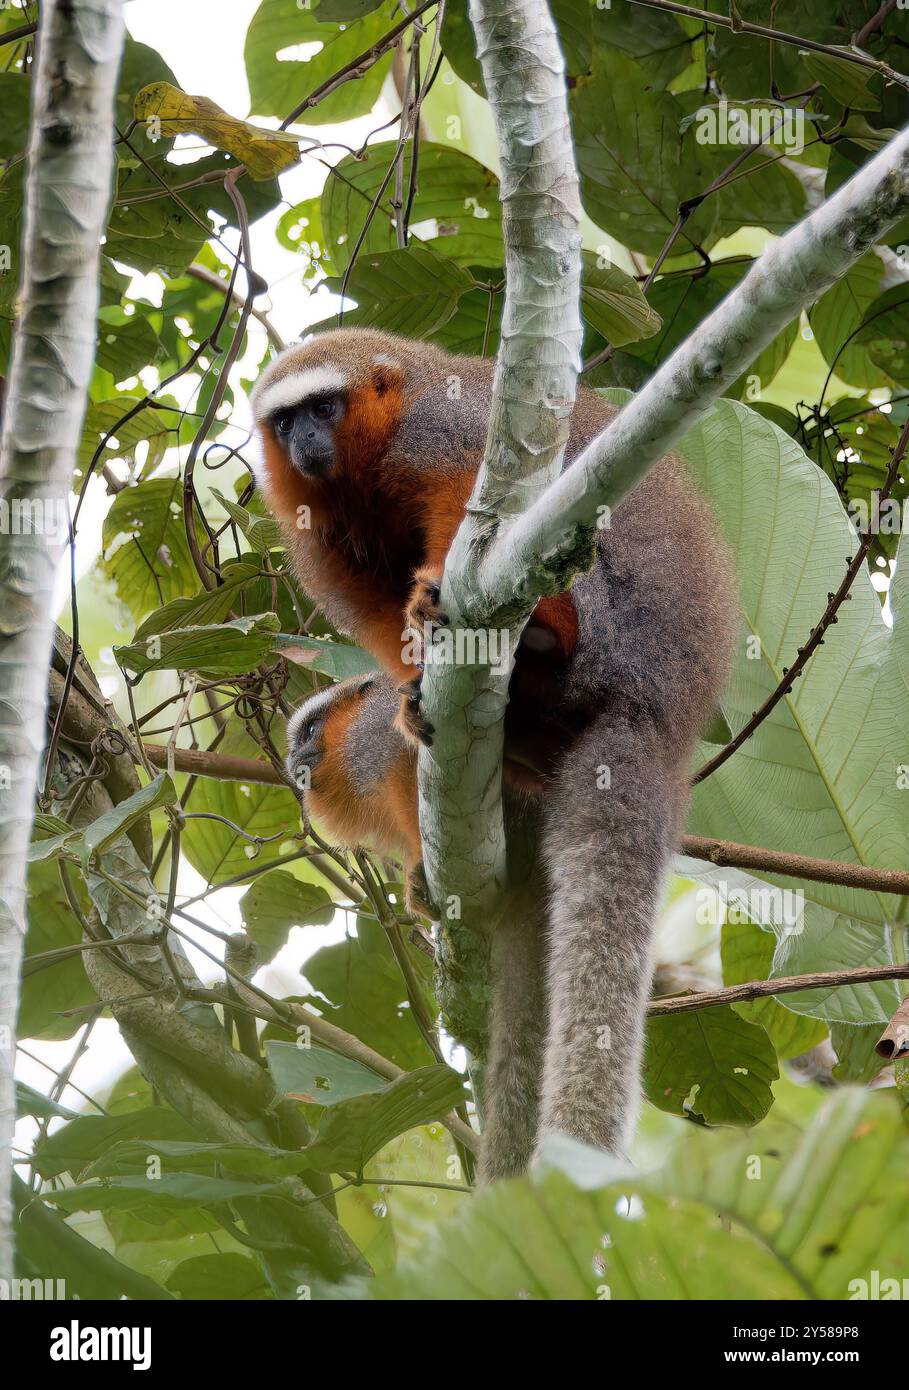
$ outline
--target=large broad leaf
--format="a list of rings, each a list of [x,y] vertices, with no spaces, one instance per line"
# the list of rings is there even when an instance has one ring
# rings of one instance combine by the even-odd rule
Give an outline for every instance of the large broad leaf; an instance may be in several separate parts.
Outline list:
[[[386,1085],[386,1079],[360,1063],[317,1045],[304,1047],[297,1044],[271,1040],[266,1043],[268,1065],[278,1090],[283,1094],[306,1103],[330,1106],[353,1097],[380,1090]]]
[[[344,326],[367,326],[418,338],[426,336],[437,330],[455,313],[460,297],[472,289],[474,282],[469,273],[454,262],[442,258],[425,247],[413,245],[405,249],[361,256],[357,259],[346,288],[346,296],[356,301],[357,308],[344,314]],[[343,285],[341,278],[331,278],[325,284],[339,294]]]
[[[157,809],[173,805],[177,799],[176,790],[168,774],[161,772],[154,779],[82,829],[81,842],[77,847],[85,867],[92,855],[98,855],[127,833],[131,827]]]
[[[439,1119],[465,1098],[463,1078],[451,1068],[442,1064],[420,1068],[383,1085],[380,1089],[341,1101],[324,1112],[314,1139],[303,1151],[310,1166],[321,1171],[361,1173],[370,1158],[391,1139],[417,1126]]]
[[[108,223],[105,254],[140,270],[179,274],[197,257],[214,228],[209,212],[214,212],[236,227],[238,214],[224,187],[223,178],[236,164],[219,151],[188,164],[167,159],[172,142],[163,140],[157,145],[147,142],[141,164],[132,159],[120,165],[116,197]],[[281,201],[277,179],[255,182],[245,173],[240,184],[250,223]]]
[[[73,1120],[78,1118],[77,1113],[44,1096],[25,1083],[16,1081],[16,1115],[17,1119],[27,1116],[43,1119],[62,1118]]]
[[[277,635],[274,646],[284,657],[302,667],[331,676],[337,682],[376,669],[376,660],[365,649],[344,641],[335,641],[282,633]]]
[[[253,1258],[234,1251],[196,1256],[183,1261],[169,1274],[166,1282],[168,1288],[185,1300],[246,1300],[271,1298],[272,1294],[259,1262]]]
[[[193,797],[190,810],[224,818],[230,825],[219,819],[188,819],[181,837],[181,849],[192,866],[211,884],[219,884],[254,867],[261,867],[296,845],[291,837],[299,832],[299,805],[291,792],[283,787],[203,779]],[[220,752],[255,758],[262,753],[235,721],[219,747]]]
[[[900,787],[900,768],[907,762],[904,729],[905,687],[899,671],[907,649],[907,629],[899,611],[905,585],[896,585],[892,602],[898,619],[891,633],[865,571],[804,674],[740,750],[696,789],[689,823],[695,833],[851,863],[896,867],[909,859],[909,801]],[[857,540],[831,483],[806,457],[795,442],[767,421],[736,403],[720,402],[679,445],[700,486],[710,498],[737,560],[745,632],[738,645],[723,710],[736,733],[780,682],[841,579]],[[768,886],[736,871],[693,866],[693,871],[725,892],[737,885],[761,904],[753,919],[778,935],[773,974],[786,975],[892,962],[893,944],[889,928],[899,911],[894,897],[826,884],[771,879],[780,889],[804,893],[804,912],[765,914]],[[891,982],[786,996],[787,1008],[835,1021],[885,1023],[899,1002],[900,988]]]
[[[411,230],[446,258],[467,265],[500,264],[503,254],[498,180],[495,174],[471,157],[449,145],[421,142],[419,151],[418,182],[410,219]],[[369,145],[362,158],[344,157],[330,173],[322,193],[321,216],[325,245],[334,267],[344,271],[397,149],[396,140]],[[397,247],[393,208],[394,178],[371,220],[362,248],[364,252],[392,251]],[[410,190],[412,147],[408,144],[403,157],[404,190]]]
[[[810,323],[825,360],[841,379],[851,385],[867,388],[883,386],[886,382],[883,371],[870,360],[867,348],[857,341],[858,333],[871,306],[878,297],[884,267],[878,255],[871,251],[854,264],[847,274],[820,298],[810,312]]]
[[[191,598],[181,598],[173,600],[151,614],[138,626],[133,640],[134,644],[143,643],[149,636],[188,627],[203,628],[212,624],[220,624],[239,603],[248,587],[260,572],[257,565],[239,562],[224,569],[224,583],[212,590],[202,589]]]
[[[267,613],[204,626],[181,626],[162,633],[148,634],[143,641],[113,648],[118,665],[134,674],[163,670],[192,671],[215,678],[231,675],[242,675],[254,669],[274,647],[280,621],[274,613]]]
[[[661,318],[648,303],[636,281],[624,271],[611,265],[601,266],[599,257],[589,252],[583,252],[582,313],[584,320],[615,347],[620,347],[630,342],[651,337],[660,330]]]
[[[68,1172],[74,1179],[101,1156],[126,1140],[141,1139],[145,1155],[158,1152],[157,1145],[168,1140],[191,1140],[193,1131],[183,1118],[165,1106],[155,1106],[127,1112],[121,1115],[87,1115],[76,1118],[36,1145],[34,1166],[45,1180]]]
[[[153,364],[159,349],[158,338],[148,319],[138,312],[128,316],[118,304],[101,308],[99,315],[99,334],[95,360],[97,365],[110,373],[116,381],[124,381],[145,367]],[[122,407],[122,414],[129,408],[128,403]]]
[[[5,72],[0,75],[0,158],[7,159],[25,150],[27,138],[30,103],[30,77],[23,73]]]
[[[592,37],[596,51],[610,49],[624,55],[626,70],[638,69],[645,76],[649,86],[662,91],[688,64],[692,55],[691,40],[676,15],[638,6],[631,0],[610,0],[610,4],[592,7]]]
[[[685,109],[670,93],[653,91],[644,74],[619,53],[599,48],[591,77],[580,77],[570,99],[583,204],[591,219],[630,249],[656,255],[676,223],[679,203],[703,189],[712,180],[702,148],[692,137],[679,134]],[[716,218],[716,205],[707,199],[684,227],[676,248],[685,251],[708,234]]]
[[[302,972],[316,992],[307,999],[333,1023],[358,1037],[382,1055],[405,1069],[421,1066],[432,1060],[428,1047],[414,1024],[399,968],[392,956],[384,931],[376,922],[360,916],[357,923],[357,934],[340,943],[323,948],[306,961]],[[418,974],[428,975],[425,956],[414,954],[413,958]]]
[[[349,1288],[348,1296],[389,1300],[607,1300],[848,1299],[867,1295],[870,1270],[903,1272],[909,1232],[909,1136],[890,1097],[846,1090],[820,1109],[804,1134],[792,1123],[767,1123],[755,1132],[717,1134],[689,1126],[663,1167],[646,1175],[626,1169],[596,1151],[563,1139],[550,1146],[547,1165],[533,1176],[494,1185],[466,1204],[461,1215],[429,1232],[419,1255],[385,1276]]]
[[[124,1177],[99,1183],[82,1183],[48,1192],[46,1199],[65,1212],[90,1211],[116,1211],[139,1212],[152,1221],[165,1219],[179,1211],[185,1216],[188,1211],[241,1198],[280,1194],[282,1190],[279,1183],[261,1185],[191,1173],[173,1173],[151,1180],[147,1177]],[[209,1229],[210,1218],[200,1212],[201,1229]]]
[[[781,1059],[795,1057],[820,1043],[828,1035],[824,1022],[800,1015],[785,1007],[785,996],[778,1002],[771,997],[735,1004],[734,1009],[742,1018],[759,1024],[765,1029]],[[724,984],[731,986],[768,978],[772,968],[774,949],[774,938],[749,920],[731,922],[727,920],[722,927],[721,950]]]
[[[141,619],[167,601],[196,594],[198,577],[188,548],[181,509],[182,487],[180,479],[166,477],[147,480],[118,493],[104,519],[102,534],[104,552],[103,567],[115,583],[120,597],[127,605],[136,619]]]
[[[152,459],[167,446],[171,432],[180,418],[178,410],[144,408],[124,424],[122,419],[142,398],[123,395],[110,400],[91,402],[87,411],[78,456],[78,468],[84,472],[104,439],[110,435],[107,445],[98,456],[101,465],[119,458],[134,458],[137,445],[147,440]]]
[[[335,909],[329,894],[319,885],[302,881],[287,871],[277,869],[256,878],[240,900],[240,908],[246,933],[258,944],[261,964],[269,962],[285,944],[292,927],[305,925],[327,925],[332,921]]]
[[[349,24],[319,22],[318,12],[278,0],[262,0],[247,30],[244,51],[252,115],[286,117],[304,97],[378,41],[392,27],[391,6],[387,1],[381,8]],[[347,120],[371,112],[392,62],[391,51],[360,77],[343,85],[298,118],[303,122],[324,125]]]
[[[97,998],[84,971],[81,952],[77,951],[40,970],[29,971],[29,960],[47,951],[78,946],[82,939],[82,930],[63,889],[56,863],[52,860],[31,864],[28,877],[29,907],[29,925],[25,945],[25,964],[18,1018],[18,1034],[19,1038],[67,1039],[84,1026],[86,1015],[72,1010],[80,1010],[96,1002]]]
[[[711,1125],[751,1125],[761,1120],[774,1102],[770,1083],[778,1077],[775,1050],[762,1026],[746,1022],[731,1008],[721,1007],[648,1018],[644,1082],[647,1097],[659,1108],[675,1114],[696,1117]]]

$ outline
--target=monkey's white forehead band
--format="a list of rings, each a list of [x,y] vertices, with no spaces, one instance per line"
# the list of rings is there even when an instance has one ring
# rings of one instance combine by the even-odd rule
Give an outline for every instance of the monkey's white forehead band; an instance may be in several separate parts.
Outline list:
[[[322,708],[331,704],[335,698],[336,687],[332,686],[308,698],[296,711],[288,722],[287,729],[287,735],[289,739],[293,737],[300,725],[317,715]]]
[[[262,422],[276,410],[293,407],[310,397],[344,388],[347,384],[347,376],[337,368],[325,365],[289,373],[264,385],[253,397],[254,418],[257,424]]]

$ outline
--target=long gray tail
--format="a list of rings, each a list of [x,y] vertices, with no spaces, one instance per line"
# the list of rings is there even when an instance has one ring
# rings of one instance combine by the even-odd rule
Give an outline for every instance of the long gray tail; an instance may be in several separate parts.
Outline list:
[[[529,1164],[537,1134],[543,1051],[546,1029],[543,956],[546,913],[546,888],[538,872],[533,880],[507,894],[504,912],[492,935],[492,969],[493,991],[489,1017],[489,1050],[484,1082],[485,1117],[479,1178],[484,1183],[521,1174]]]
[[[550,884],[549,935],[546,969],[549,1022],[542,1081],[538,1139],[559,1131],[620,1156],[626,1155],[635,1127],[639,1105],[645,1010],[651,985],[653,928],[683,800],[678,768],[688,749],[675,749],[667,756],[667,739],[641,711],[625,708],[600,715],[565,756],[546,806],[543,852]]]

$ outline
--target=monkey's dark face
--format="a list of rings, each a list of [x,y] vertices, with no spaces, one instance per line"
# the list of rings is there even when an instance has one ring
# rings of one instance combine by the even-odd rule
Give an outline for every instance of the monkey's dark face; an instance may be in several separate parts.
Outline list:
[[[321,393],[308,398],[295,405],[281,407],[274,411],[269,421],[276,440],[295,469],[306,477],[321,478],[330,474],[337,458],[337,445],[336,432],[346,414],[346,399],[342,392]]]
[[[294,785],[306,791],[312,789],[317,770],[323,758],[325,749],[324,731],[329,711],[324,703],[319,706],[319,696],[300,707],[288,724],[287,731],[288,751],[287,768]]]

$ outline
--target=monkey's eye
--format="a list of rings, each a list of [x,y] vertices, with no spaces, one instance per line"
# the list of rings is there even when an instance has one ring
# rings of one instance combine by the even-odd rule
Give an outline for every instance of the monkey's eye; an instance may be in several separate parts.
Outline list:
[[[281,410],[273,417],[273,426],[275,431],[278,435],[285,436],[290,434],[293,428],[295,417],[295,412],[291,410]]]
[[[334,403],[331,399],[327,399],[317,400],[312,403],[311,412],[316,419],[322,420],[326,420],[332,417],[335,408]]]
[[[308,724],[305,731],[305,737],[307,742],[313,741],[316,731],[316,723],[313,721]]]

